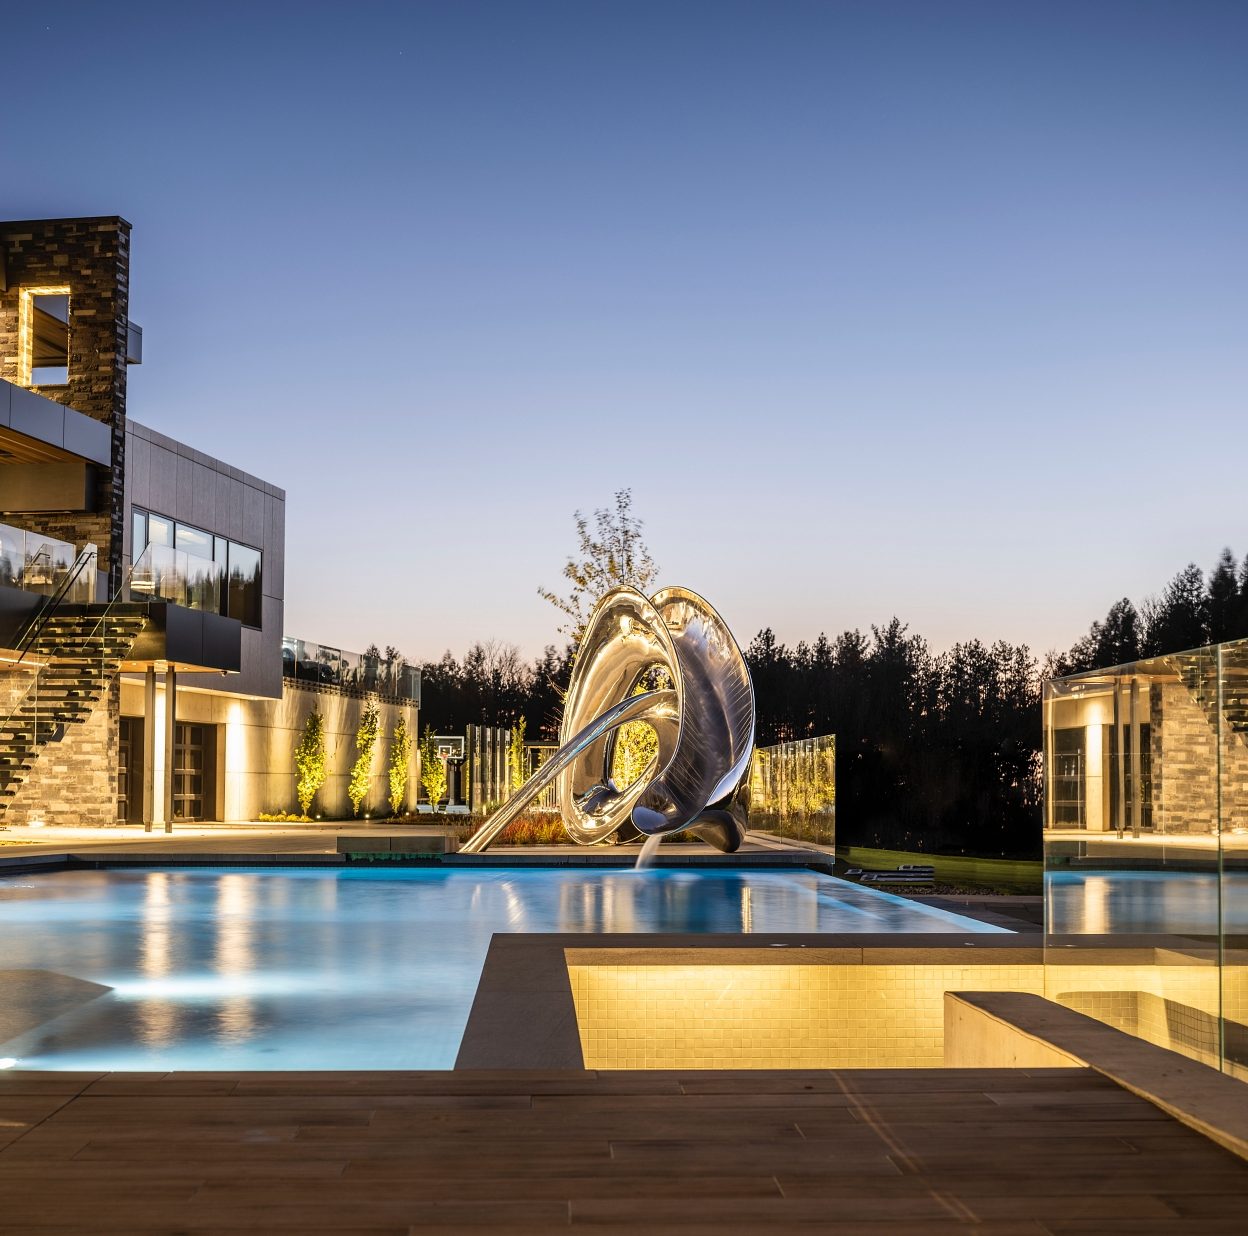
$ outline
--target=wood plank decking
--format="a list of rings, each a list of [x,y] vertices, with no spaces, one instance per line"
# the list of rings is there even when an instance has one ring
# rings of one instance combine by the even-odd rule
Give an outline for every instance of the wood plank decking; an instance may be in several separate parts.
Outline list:
[[[1248,1205],[1248,1164],[1088,1069],[682,1073],[535,1072],[136,1074],[0,1073],[0,1236],[109,1233],[215,1236],[263,1232],[390,1236],[418,1232],[523,1233],[606,1227],[657,1236],[826,1230],[900,1236],[974,1232],[1004,1236],[1067,1233],[1243,1233]]]

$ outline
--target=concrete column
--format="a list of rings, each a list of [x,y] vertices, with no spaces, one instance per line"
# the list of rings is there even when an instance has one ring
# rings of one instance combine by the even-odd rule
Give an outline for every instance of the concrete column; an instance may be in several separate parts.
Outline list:
[[[141,796],[142,800],[142,817],[145,831],[152,832],[155,802],[156,704],[156,672],[154,666],[149,665],[146,671],[144,687],[144,711]]]
[[[1141,830],[1142,812],[1141,778],[1142,772],[1141,749],[1141,729],[1139,679],[1134,677],[1131,681],[1129,710],[1130,722],[1131,800],[1130,813],[1132,836],[1138,838]]]
[[[171,833],[173,829],[173,799],[176,721],[176,671],[171,664],[166,670],[165,705],[165,722],[164,801],[164,824],[166,833]]]

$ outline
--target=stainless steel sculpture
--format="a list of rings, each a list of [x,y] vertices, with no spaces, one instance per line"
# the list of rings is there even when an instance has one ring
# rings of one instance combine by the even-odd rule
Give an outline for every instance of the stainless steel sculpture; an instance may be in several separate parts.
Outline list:
[[[629,586],[609,591],[592,613],[579,648],[566,701],[558,751],[461,848],[468,853],[480,852],[549,785],[557,782],[557,796],[566,831],[573,840],[586,845],[604,842],[615,833],[622,839],[688,831],[727,853],[738,849],[746,828],[745,792],[753,746],[755,716],[752,683],[741,651],[723,620],[703,598],[685,589],[668,588],[649,599]],[[649,722],[658,736],[658,752],[635,783],[619,788],[611,778],[618,729],[632,720]],[[652,679],[656,671],[663,671],[671,687],[633,692]]]

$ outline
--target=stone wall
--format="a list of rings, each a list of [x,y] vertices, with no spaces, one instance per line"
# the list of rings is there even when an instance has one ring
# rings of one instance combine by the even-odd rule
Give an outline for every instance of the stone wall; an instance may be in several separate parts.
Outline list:
[[[1149,696],[1153,769],[1154,828],[1169,834],[1211,834],[1217,826],[1219,809],[1219,763],[1218,740],[1212,717],[1183,684],[1152,684]],[[1224,719],[1222,726],[1221,759],[1221,802],[1223,831],[1242,823],[1248,799],[1248,746]]]
[[[0,289],[0,377],[19,382],[18,336],[20,288],[39,286],[70,286],[70,347],[67,385],[37,387],[41,394],[110,426],[112,432],[111,473],[101,477],[96,512],[40,515],[23,513],[16,523],[79,545],[92,541],[101,549],[101,570],[107,565],[114,588],[119,580],[123,537],[122,493],[124,480],[130,224],[117,217],[0,223],[0,246],[3,250],[3,285]]]
[[[35,819],[54,826],[107,826],[116,824],[118,749],[119,684],[115,680],[106,698],[99,703],[86,722],[66,726],[64,738],[43,745],[38,759],[0,817],[0,822],[10,826],[25,826]]]

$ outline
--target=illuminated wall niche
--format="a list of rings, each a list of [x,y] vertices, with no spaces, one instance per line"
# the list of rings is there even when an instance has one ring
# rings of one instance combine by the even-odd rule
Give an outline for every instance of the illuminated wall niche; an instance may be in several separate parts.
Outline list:
[[[21,288],[19,299],[18,364],[18,382],[27,387],[68,384],[70,326],[69,322],[70,287],[66,285]]]

